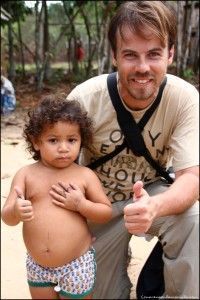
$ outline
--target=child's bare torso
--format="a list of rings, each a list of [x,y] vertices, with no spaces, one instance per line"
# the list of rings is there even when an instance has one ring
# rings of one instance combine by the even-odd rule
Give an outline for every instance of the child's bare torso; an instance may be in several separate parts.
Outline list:
[[[59,207],[52,203],[52,199],[49,193],[51,186],[59,181],[67,182],[75,182],[84,192],[84,181],[80,177],[81,171],[77,172],[76,168],[66,169],[49,169],[38,164],[32,164],[26,177],[26,198],[32,202],[34,214],[34,219],[31,221],[24,222],[23,229],[23,234],[24,240],[27,250],[37,263],[43,266],[50,266],[54,267],[63,265],[80,256],[87,251],[91,243],[91,236],[88,228],[86,219],[78,213]]]

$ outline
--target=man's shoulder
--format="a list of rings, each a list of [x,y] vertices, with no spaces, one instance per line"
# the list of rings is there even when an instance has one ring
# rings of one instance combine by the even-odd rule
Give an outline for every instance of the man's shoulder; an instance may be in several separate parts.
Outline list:
[[[177,76],[171,74],[167,74],[167,83],[166,88],[163,95],[166,100],[166,106],[168,102],[171,106],[172,107],[176,108],[174,107],[180,106],[184,107],[193,106],[194,104],[195,107],[199,105],[199,95],[198,91],[195,86],[183,79]]]
[[[109,95],[107,85],[107,78],[108,74],[104,74],[97,76],[93,77],[78,85],[68,94],[67,99],[70,100],[77,100],[87,111],[91,111],[93,115],[107,103],[109,102]]]
[[[79,90],[87,92],[96,91],[101,90],[107,88],[107,78],[108,74],[103,74],[90,78],[83,82],[79,84],[74,88],[77,90]]]
[[[187,81],[179,77],[172,74],[167,74],[167,86],[170,87],[171,91],[181,92],[182,94],[183,90],[185,92],[193,92],[198,94],[196,87]]]

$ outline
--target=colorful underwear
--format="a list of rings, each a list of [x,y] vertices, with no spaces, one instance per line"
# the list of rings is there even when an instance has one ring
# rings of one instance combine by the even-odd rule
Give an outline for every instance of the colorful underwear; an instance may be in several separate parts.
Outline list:
[[[96,274],[95,249],[92,246],[85,254],[67,264],[60,267],[44,267],[37,264],[29,254],[27,254],[26,266],[27,270],[27,277],[29,286],[38,287],[45,287],[54,286],[54,290],[58,292],[61,295],[66,296],[72,298],[80,299],[80,297],[84,297],[89,294],[93,291]]]

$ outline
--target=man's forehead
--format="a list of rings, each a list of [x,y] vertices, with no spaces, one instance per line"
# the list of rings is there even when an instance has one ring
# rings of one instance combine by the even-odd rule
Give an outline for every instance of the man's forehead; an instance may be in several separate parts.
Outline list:
[[[155,40],[162,48],[166,46],[166,40],[164,45],[162,40],[157,36],[155,32],[151,32],[153,31],[148,27],[140,28],[140,27],[136,29],[135,28],[128,25],[124,25],[120,28],[118,28],[117,32],[117,36],[116,36],[118,41],[121,40],[125,41],[126,42],[130,41],[136,38],[140,38],[150,42],[151,41]]]

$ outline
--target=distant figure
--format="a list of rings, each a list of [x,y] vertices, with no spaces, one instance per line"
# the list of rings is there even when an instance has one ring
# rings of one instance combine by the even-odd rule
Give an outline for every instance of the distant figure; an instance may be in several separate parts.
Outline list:
[[[12,84],[7,78],[2,75],[1,76],[1,114],[7,114],[15,110],[16,106],[16,101],[15,92]]]
[[[76,53],[76,57],[78,62],[79,62],[83,61],[85,54],[82,43],[82,41],[80,40],[77,41]]]

